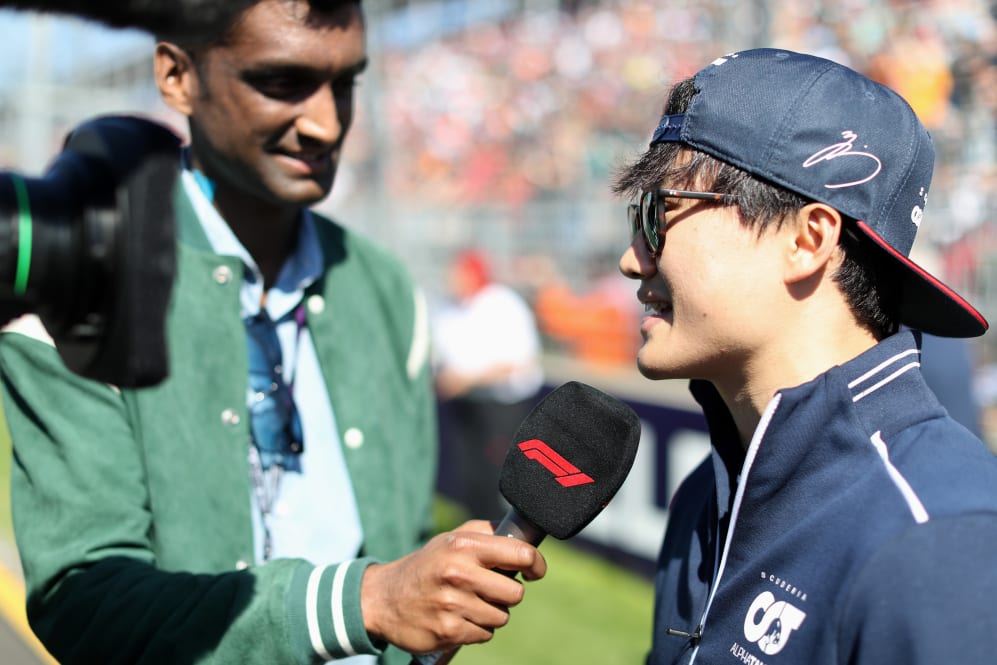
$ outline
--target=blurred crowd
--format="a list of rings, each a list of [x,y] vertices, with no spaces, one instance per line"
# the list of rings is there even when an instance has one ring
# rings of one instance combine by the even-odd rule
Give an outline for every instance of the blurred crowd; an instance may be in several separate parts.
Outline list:
[[[997,244],[993,226],[997,197],[997,4],[983,0],[761,0],[747,4],[721,0],[658,3],[639,0],[563,1],[556,10],[530,11],[528,2],[502,19],[469,20],[461,29],[403,46],[381,45],[379,56],[385,82],[375,109],[363,109],[352,163],[379,171],[354,178],[357,187],[376,181],[409,211],[420,209],[472,210],[499,205],[509,225],[519,224],[530,207],[571,200],[589,203],[610,198],[608,187],[616,162],[643,148],[670,83],[693,74],[704,62],[735,49],[766,44],[814,53],[847,64],[896,89],[909,101],[935,138],[938,157],[929,218],[933,223],[921,233],[940,252],[947,280],[979,301],[985,313],[992,301],[985,279],[987,263]],[[525,246],[503,277],[535,299],[538,280],[521,269]],[[551,268],[555,286],[602,290],[600,278],[559,280]],[[544,327],[549,334],[570,322],[553,320]],[[626,350],[599,352],[607,358],[628,357]],[[600,267],[608,274],[615,269],[611,258]],[[591,247],[593,258],[605,254],[605,247]]]
[[[377,182],[395,203],[391,215],[420,228],[439,245],[447,242],[440,218],[455,217],[454,225],[498,238],[503,223],[511,239],[495,249],[498,275],[532,302],[546,346],[599,364],[631,364],[637,343],[633,289],[615,277],[615,255],[626,239],[607,235],[616,245],[594,242],[585,225],[591,210],[620,211],[605,223],[622,228],[622,202],[613,202],[608,185],[617,163],[643,149],[670,84],[691,75],[712,58],[743,47],[774,46],[809,52],[842,62],[894,88],[907,99],[934,136],[938,156],[927,225],[918,236],[922,250],[937,255],[945,281],[969,296],[993,322],[997,317],[997,4],[990,0],[724,0],[652,2],[641,0],[579,0],[512,5],[504,18],[475,21],[466,3],[466,24],[416,43],[381,43],[377,57],[384,86],[378,90],[376,107],[361,108],[357,135],[352,138],[353,189],[360,194]],[[973,348],[981,375],[997,364],[997,343],[985,339]],[[997,380],[981,381],[984,401],[997,403]],[[436,247],[441,265],[446,260],[445,248]],[[485,222],[500,217],[497,228]]]
[[[644,144],[669,84],[694,73],[704,62],[733,49],[768,45],[815,53],[846,64],[896,89],[910,102],[938,141],[942,180],[972,178],[993,193],[997,99],[997,7],[985,0],[772,0],[747,4],[721,0],[658,3],[630,0],[573,3],[558,11],[512,12],[506,20],[487,20],[417,46],[394,48],[387,44],[382,54],[386,86],[380,103],[391,153],[386,172],[391,191],[404,196],[450,204],[473,204],[491,201],[522,205],[545,197],[580,193],[592,182],[602,190],[619,154]],[[976,220],[959,219],[960,231]]]

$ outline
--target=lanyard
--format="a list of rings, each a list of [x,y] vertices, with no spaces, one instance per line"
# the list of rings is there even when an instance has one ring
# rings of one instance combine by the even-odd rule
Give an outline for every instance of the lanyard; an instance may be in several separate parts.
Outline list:
[[[251,479],[260,515],[260,520],[263,531],[263,563],[271,560],[273,549],[273,539],[271,525],[271,516],[279,495],[282,479],[285,469],[281,459],[269,464],[265,468],[259,448],[251,435],[249,449],[249,459]],[[272,371],[285,375],[290,371],[292,379],[286,385],[290,399],[293,399],[294,382],[297,377],[297,360],[300,356],[301,334],[305,324],[305,316],[303,304],[299,304],[294,313],[296,328],[294,351],[294,360],[290,363],[281,362]],[[292,408],[289,417],[298,418],[292,402]],[[289,451],[296,455],[300,455],[302,448]],[[279,349],[279,338],[276,334],[276,324],[273,323],[275,335]],[[297,462],[300,471],[300,457]]]

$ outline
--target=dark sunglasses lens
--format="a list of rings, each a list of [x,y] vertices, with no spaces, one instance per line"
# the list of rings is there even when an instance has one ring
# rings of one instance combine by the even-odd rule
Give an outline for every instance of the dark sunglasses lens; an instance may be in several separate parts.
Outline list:
[[[627,210],[627,216],[631,239],[636,234],[640,227],[639,210],[638,206],[635,204],[629,204]]]
[[[266,470],[276,463],[287,470],[300,470],[300,461],[295,457],[303,451],[303,441],[301,421],[296,409],[291,391],[280,374],[281,352],[274,324],[265,317],[259,315],[248,323],[250,335],[248,348],[250,384],[254,397],[249,406],[249,423],[252,440],[258,448],[262,467]]]
[[[658,211],[659,207],[656,194],[651,192],[646,192],[641,199],[640,214],[642,227],[645,239],[652,254],[657,254],[660,249],[660,239],[658,223]]]
[[[276,383],[278,387],[262,386],[250,408],[250,432],[254,442],[260,450],[264,468],[268,468],[273,462],[284,459],[289,455],[302,453],[303,448],[302,443],[303,439],[301,423],[290,392],[282,383]]]

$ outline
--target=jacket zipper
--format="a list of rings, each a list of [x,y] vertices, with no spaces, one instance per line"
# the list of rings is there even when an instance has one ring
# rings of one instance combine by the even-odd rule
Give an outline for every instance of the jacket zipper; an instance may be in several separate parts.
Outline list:
[[[689,665],[695,662],[710,609],[723,574],[734,537],[735,529],[749,474],[767,429],[781,400],[781,393],[777,393],[770,401],[764,411],[750,443],[738,482],[722,556],[715,568],[713,580],[707,602],[698,626],[694,632],[687,635],[694,640],[694,647],[689,661]],[[718,536],[720,526],[718,521]],[[719,536],[717,541],[719,546]]]

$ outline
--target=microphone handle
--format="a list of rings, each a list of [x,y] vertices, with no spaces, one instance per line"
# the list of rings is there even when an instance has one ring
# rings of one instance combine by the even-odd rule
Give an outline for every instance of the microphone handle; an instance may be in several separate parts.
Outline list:
[[[457,652],[460,647],[456,647],[448,651],[442,651],[419,655],[414,655],[409,665],[445,665],[450,662]]]
[[[547,534],[538,527],[517,512],[514,507],[510,509],[496,527],[494,531],[495,535],[510,537],[524,541],[534,546],[538,546]],[[451,661],[460,647],[455,647],[449,650],[420,655],[414,655],[409,665],[445,665]],[[510,577],[515,577],[517,573],[513,571],[497,570]]]
[[[509,510],[495,528],[495,536],[506,536],[524,541],[536,547],[541,543],[547,534],[543,531],[535,524],[521,515],[515,508],[510,508]]]

